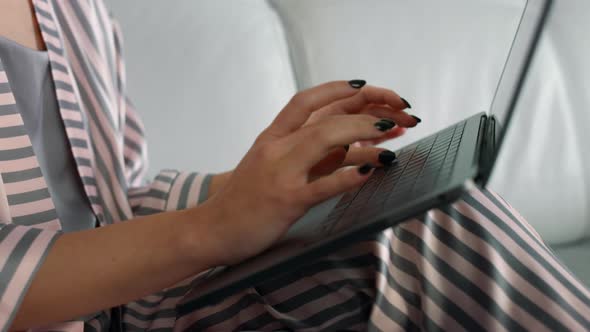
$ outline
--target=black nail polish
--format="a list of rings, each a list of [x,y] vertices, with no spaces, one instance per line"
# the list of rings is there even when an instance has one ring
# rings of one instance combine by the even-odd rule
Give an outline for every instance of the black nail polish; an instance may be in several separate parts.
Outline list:
[[[354,79],[356,80],[351,80],[348,82],[350,86],[356,89],[359,89],[366,85],[366,81],[364,80]]]
[[[358,168],[358,171],[361,175],[365,175],[369,173],[374,167],[372,164],[366,164]]]
[[[387,150],[381,152],[378,157],[380,163],[387,166],[391,165],[395,161],[397,157],[395,153],[391,151]]]
[[[412,107],[410,103],[405,99],[400,97],[400,98],[404,103],[406,106],[406,108],[411,109]]]
[[[345,145],[344,148],[346,152],[348,152],[350,148],[350,145]]]
[[[382,119],[375,123],[374,126],[381,131],[385,132],[386,131],[391,129],[396,125],[392,121],[384,119]]]
[[[394,126],[397,124],[393,121],[394,120],[383,118],[385,119],[380,119],[383,121],[389,122],[390,123]]]
[[[419,117],[412,115],[411,116],[418,122],[416,123],[421,123],[422,121]]]

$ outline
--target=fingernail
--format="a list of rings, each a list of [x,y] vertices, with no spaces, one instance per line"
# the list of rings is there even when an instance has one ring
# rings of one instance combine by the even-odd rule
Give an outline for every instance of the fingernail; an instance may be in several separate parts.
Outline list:
[[[345,145],[344,148],[346,152],[348,152],[350,148],[350,145]]]
[[[410,115],[418,122],[416,123],[421,123],[422,121],[420,118],[414,115]]]
[[[407,106],[405,107],[411,109],[412,107],[410,103],[405,99],[401,97],[400,98],[404,103]]]
[[[366,164],[360,167],[359,167],[358,171],[361,175],[365,175],[369,173],[374,167],[372,164]]]
[[[396,124],[393,120],[385,118],[381,119],[381,121],[385,121],[391,123],[394,127]]]
[[[387,150],[385,151],[383,151],[379,154],[378,159],[381,164],[388,166],[392,164],[396,159],[397,158],[395,153],[391,151]]]
[[[395,125],[396,124],[391,121],[386,119],[382,119],[377,122],[374,125],[376,128],[383,132],[389,130],[395,126]]]
[[[348,82],[351,87],[356,89],[360,89],[361,88],[365,85],[366,85],[366,81],[364,80],[354,79],[356,80],[351,80]]]

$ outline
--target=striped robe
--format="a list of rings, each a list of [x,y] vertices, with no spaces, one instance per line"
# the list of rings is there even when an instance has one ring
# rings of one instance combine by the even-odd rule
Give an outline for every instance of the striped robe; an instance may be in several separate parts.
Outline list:
[[[355,244],[332,255],[320,258],[299,271],[284,275],[236,294],[216,304],[204,306],[195,302],[194,285],[204,278],[214,278],[215,270],[190,278],[171,287],[118,308],[105,310],[35,331],[176,330],[180,331],[279,330],[331,331],[352,330],[392,331],[396,330],[501,331],[590,331],[590,292],[557,259],[527,222],[495,193],[475,188],[455,204],[430,211],[367,241]],[[34,8],[49,55],[59,108],[75,162],[89,202],[101,227],[138,216],[194,206],[203,200],[209,176],[203,174],[165,170],[148,183],[144,182],[147,155],[142,124],[126,95],[124,66],[119,30],[100,0],[33,0]],[[7,330],[31,281],[51,246],[61,234],[61,226],[28,136],[25,130],[0,58],[0,329]]]

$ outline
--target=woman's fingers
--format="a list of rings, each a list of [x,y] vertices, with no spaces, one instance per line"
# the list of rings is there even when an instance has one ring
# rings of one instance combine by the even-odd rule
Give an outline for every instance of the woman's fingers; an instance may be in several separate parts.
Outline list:
[[[401,136],[405,134],[406,130],[406,128],[396,126],[392,130],[388,131],[385,135],[376,139],[365,141],[363,141],[359,142],[360,146],[372,146],[377,145],[379,144]]]
[[[387,105],[380,105],[370,104],[360,113],[365,114],[369,114],[377,117],[384,118],[389,118],[393,120],[398,126],[406,128],[410,128],[415,127],[418,123],[414,117],[403,110],[396,110]]]
[[[366,86],[357,94],[333,103],[327,106],[321,111],[322,115],[351,114],[364,112],[368,108],[374,107],[377,108],[382,107],[385,112],[386,117],[395,115],[402,126],[407,127],[413,127],[418,123],[417,119],[407,113],[403,110],[411,108],[411,105],[404,99],[391,90],[372,86]]]
[[[344,166],[357,166],[367,164],[371,164],[377,166],[389,166],[396,162],[397,158],[395,153],[387,149],[375,147],[360,147],[350,146],[349,148],[341,147],[334,149],[318,163],[311,168],[310,173],[310,181],[326,175],[330,174]]]
[[[310,183],[302,189],[305,193],[305,204],[311,206],[342,193],[355,189],[364,183],[368,178],[372,172],[372,167],[368,165],[360,167],[353,167],[340,170],[332,174],[318,179]]]
[[[342,147],[357,141],[377,139],[386,135],[387,131],[391,130],[395,125],[390,119],[381,119],[368,115],[356,114],[358,115],[349,115],[331,116],[321,121],[309,126],[302,128],[298,131],[283,139],[281,143],[286,151],[289,151],[286,160],[293,161],[303,161],[303,165],[299,162],[296,163],[302,167],[301,171],[308,172],[310,168],[317,164],[330,152],[335,148]]]
[[[365,84],[365,81],[359,80],[353,80],[351,81],[336,81],[323,84],[300,92],[295,95],[278,115],[272,123],[267,129],[266,132],[276,137],[282,137],[300,128],[308,119],[313,112],[322,108],[336,101],[358,94],[361,89]]]
[[[309,179],[313,180],[318,178],[332,173],[338,169],[342,166],[343,162],[347,156],[347,151],[344,147],[340,147],[333,150],[319,162],[310,169],[309,174]]]
[[[377,166],[388,166],[392,164],[396,161],[397,157],[395,153],[386,149],[374,147],[350,147],[350,148],[343,162],[342,161],[342,166],[353,166],[358,165],[371,164]]]

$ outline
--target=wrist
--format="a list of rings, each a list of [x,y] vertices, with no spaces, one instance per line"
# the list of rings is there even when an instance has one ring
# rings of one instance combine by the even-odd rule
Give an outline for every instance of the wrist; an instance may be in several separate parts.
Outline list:
[[[209,186],[207,194],[207,199],[211,198],[215,193],[219,191],[219,189],[223,187],[230,177],[233,172],[234,171],[227,171],[229,172],[220,173],[212,176]]]
[[[222,265],[224,265],[223,252],[223,245],[216,229],[216,224],[219,219],[214,210],[206,202],[196,207],[180,211],[178,211],[181,215],[179,219],[182,224],[179,241],[181,254],[186,257],[190,263],[200,267],[200,271]]]

